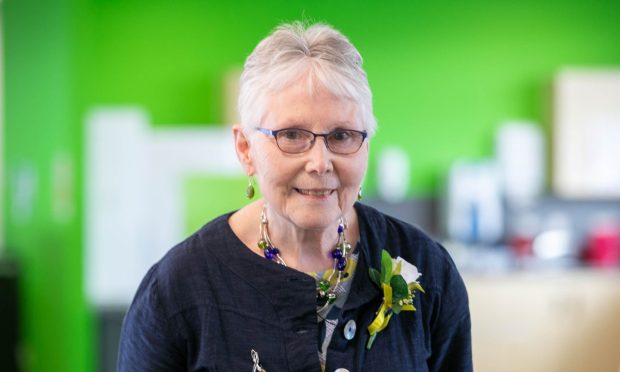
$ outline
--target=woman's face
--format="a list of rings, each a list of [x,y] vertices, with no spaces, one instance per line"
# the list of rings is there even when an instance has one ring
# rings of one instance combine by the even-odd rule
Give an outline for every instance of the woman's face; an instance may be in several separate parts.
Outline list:
[[[367,167],[368,155],[368,144],[367,139],[356,153],[346,155],[334,154],[327,148],[323,137],[317,137],[311,148],[304,153],[292,154],[282,152],[278,147],[274,137],[257,131],[251,134],[250,156],[253,160],[256,177],[271,215],[275,214],[302,229],[321,229],[334,227],[339,217],[344,213],[350,212],[357,197],[358,191]],[[273,130],[288,128],[299,128],[322,134],[338,129],[364,130],[358,112],[358,106],[352,101],[335,97],[325,90],[321,89],[309,95],[306,80],[301,80],[267,99],[266,115],[261,127]]]

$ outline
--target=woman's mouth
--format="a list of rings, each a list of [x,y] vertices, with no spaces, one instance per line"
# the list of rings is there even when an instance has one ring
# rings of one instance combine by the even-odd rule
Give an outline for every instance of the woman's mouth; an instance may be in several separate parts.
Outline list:
[[[295,188],[296,191],[301,194],[307,196],[322,198],[326,197],[332,194],[335,190],[336,189],[303,189]]]

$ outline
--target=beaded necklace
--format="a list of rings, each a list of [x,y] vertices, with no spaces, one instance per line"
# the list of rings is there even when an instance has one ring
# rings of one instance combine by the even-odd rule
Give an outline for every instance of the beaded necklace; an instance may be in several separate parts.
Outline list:
[[[343,216],[341,216],[338,227],[338,240],[335,248],[331,251],[330,255],[333,260],[333,269],[328,278],[318,281],[317,286],[317,311],[321,311],[336,301],[337,297],[337,290],[343,278],[343,275],[347,266],[348,259],[351,252],[351,244],[346,240],[345,233],[347,226]],[[268,229],[268,222],[264,208],[261,214],[260,229],[260,234],[261,238],[258,242],[258,246],[263,252],[266,259],[273,261],[283,266],[287,266],[280,254],[279,249],[275,247],[269,236]]]

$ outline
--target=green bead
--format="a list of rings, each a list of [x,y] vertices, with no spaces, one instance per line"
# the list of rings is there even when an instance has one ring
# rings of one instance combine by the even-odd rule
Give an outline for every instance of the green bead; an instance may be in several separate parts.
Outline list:
[[[260,239],[258,243],[258,247],[262,250],[263,250],[267,247],[267,243],[264,239]]]
[[[252,199],[254,197],[255,191],[255,190],[252,184],[249,184],[246,190],[246,196],[248,199]]]
[[[321,280],[319,283],[319,289],[323,291],[328,291],[331,286],[330,282],[326,280]]]

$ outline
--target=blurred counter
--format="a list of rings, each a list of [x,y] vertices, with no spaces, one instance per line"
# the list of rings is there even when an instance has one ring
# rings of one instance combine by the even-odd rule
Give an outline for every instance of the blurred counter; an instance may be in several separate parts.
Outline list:
[[[512,371],[544,372],[555,371],[569,372],[576,371],[601,372],[620,371],[620,270],[577,269],[556,271],[515,271],[489,274],[467,273],[463,275],[470,297],[474,362],[475,370],[479,372]]]

